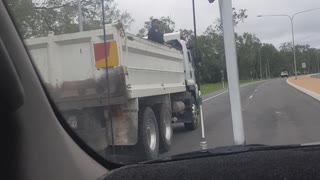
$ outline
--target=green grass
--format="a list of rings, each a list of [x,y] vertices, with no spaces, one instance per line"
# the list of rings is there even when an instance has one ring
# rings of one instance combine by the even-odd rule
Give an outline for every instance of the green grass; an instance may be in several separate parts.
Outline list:
[[[222,83],[211,83],[207,84],[202,84],[201,87],[201,91],[202,95],[203,95],[217,91],[218,91],[222,89],[223,89],[223,87]],[[244,84],[252,82],[256,81],[254,80],[255,81],[247,80],[240,80],[240,84]],[[226,84],[225,82],[225,88],[229,87],[228,86],[227,82]]]

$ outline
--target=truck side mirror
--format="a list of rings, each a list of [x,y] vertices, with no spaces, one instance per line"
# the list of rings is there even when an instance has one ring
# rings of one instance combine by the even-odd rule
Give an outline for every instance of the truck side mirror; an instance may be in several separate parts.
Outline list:
[[[195,48],[194,47],[193,44],[189,43],[187,43],[186,47],[187,45],[187,49],[191,50]]]

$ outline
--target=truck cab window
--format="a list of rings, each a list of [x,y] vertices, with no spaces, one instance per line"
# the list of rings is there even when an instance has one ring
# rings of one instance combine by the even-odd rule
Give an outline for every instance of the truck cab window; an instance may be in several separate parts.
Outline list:
[[[188,52],[188,56],[189,62],[192,62],[191,56],[189,50]]]
[[[188,57],[190,64],[191,62],[193,69],[194,67],[194,62],[191,54],[189,50],[188,53]]]

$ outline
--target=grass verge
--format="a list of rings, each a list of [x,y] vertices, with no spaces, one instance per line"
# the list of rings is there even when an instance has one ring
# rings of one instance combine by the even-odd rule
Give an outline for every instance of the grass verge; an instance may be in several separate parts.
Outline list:
[[[221,83],[210,83],[206,84],[202,84],[201,87],[201,91],[202,95],[203,95],[217,91],[221,90],[222,89],[223,89],[223,84]],[[240,84],[244,84],[257,81],[258,80],[240,80]],[[226,83],[225,82],[225,86],[224,88],[228,88],[228,84]]]

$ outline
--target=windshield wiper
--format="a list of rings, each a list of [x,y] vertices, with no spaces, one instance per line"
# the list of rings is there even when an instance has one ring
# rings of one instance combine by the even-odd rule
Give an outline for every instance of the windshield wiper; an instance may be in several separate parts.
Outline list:
[[[180,154],[162,158],[157,159],[149,161],[141,162],[144,164],[155,163],[167,161],[174,161],[188,159],[198,158],[216,156],[226,155],[239,153],[255,151],[270,150],[274,150],[292,148],[301,147],[301,145],[299,144],[287,145],[271,146],[260,144],[252,144],[248,145],[240,145],[224,146],[211,149],[202,150],[185,153]]]

